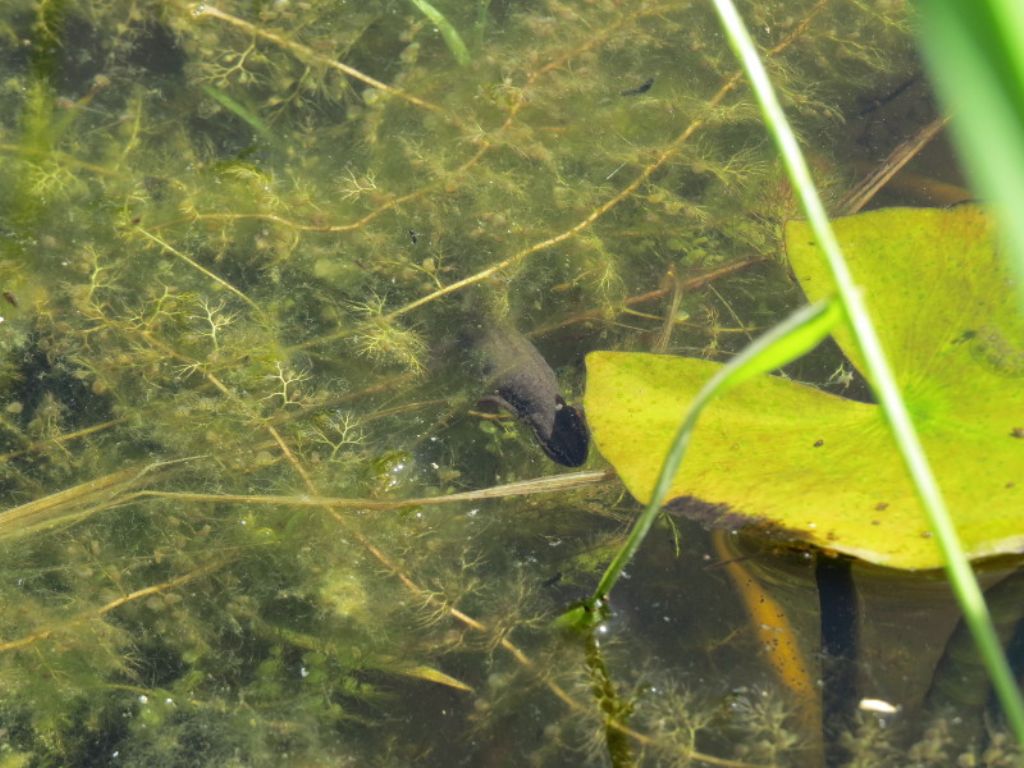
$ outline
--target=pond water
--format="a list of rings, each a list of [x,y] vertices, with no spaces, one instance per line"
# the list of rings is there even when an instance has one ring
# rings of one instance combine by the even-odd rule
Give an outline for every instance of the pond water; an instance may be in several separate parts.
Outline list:
[[[902,575],[744,533],[703,528],[677,503],[657,524],[612,596],[610,617],[586,637],[552,629],[554,618],[591,592],[640,510],[592,446],[585,466],[571,470],[548,459],[530,427],[477,402],[490,392],[467,329],[503,326],[527,335],[549,363],[568,404],[581,402],[587,351],[624,348],[725,360],[804,301],[786,268],[780,227],[797,209],[752,100],[707,3],[549,0],[304,1],[6,0],[0,17],[0,768],[20,766],[1020,765],[940,575]],[[744,4],[743,11],[835,212],[883,204],[943,205],[968,198],[940,136],[877,196],[851,204],[850,192],[900,144],[936,119],[902,2],[780,0]],[[864,401],[869,393],[832,343],[786,369],[788,376]],[[986,572],[1013,662],[1024,665],[1013,563]]]

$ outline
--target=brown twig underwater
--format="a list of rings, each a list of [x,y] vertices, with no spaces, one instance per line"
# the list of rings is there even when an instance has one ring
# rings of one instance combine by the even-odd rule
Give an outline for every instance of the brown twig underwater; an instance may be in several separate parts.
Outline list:
[[[703,287],[718,279],[731,275],[758,264],[766,263],[769,259],[759,256],[740,260],[688,278],[678,279],[678,291],[688,291]],[[557,322],[537,327],[527,334],[532,337],[542,336],[572,325],[603,319],[604,313],[600,310],[588,310],[574,314]],[[675,282],[658,288],[626,299],[623,303],[623,307],[631,307],[661,299],[677,290]]]
[[[137,226],[136,231],[169,253],[180,259],[193,268],[212,280],[217,284],[235,295],[252,308],[262,317],[263,313],[260,307],[242,291],[220,276],[203,266],[186,254],[172,246],[161,238],[149,232],[144,228]]]
[[[110,601],[96,609],[83,612],[64,621],[58,626],[42,629],[20,638],[0,643],[0,653],[25,648],[37,642],[45,640],[62,631],[66,631],[77,624],[97,619],[126,604],[160,593],[170,591],[209,574],[227,565],[230,561],[225,558],[212,563],[209,563],[168,581],[139,589]]]
[[[199,19],[206,17],[215,18],[243,30],[250,36],[261,38],[289,51],[300,60],[311,60],[333,69],[389,95],[421,108],[440,115],[449,120],[454,119],[450,111],[398,88],[387,84],[368,75],[355,68],[334,59],[322,56],[306,46],[269,31],[206,3],[195,3],[191,9],[192,16]]]
[[[5,462],[18,457],[43,451],[48,447],[55,445],[61,445],[107,430],[124,423],[127,419],[119,418],[92,425],[45,440],[35,442],[17,450],[0,454],[0,462]]]
[[[944,129],[951,119],[947,116],[939,116],[918,130],[910,137],[895,147],[879,166],[852,188],[836,205],[836,209],[840,215],[849,215],[859,212],[883,188]]]

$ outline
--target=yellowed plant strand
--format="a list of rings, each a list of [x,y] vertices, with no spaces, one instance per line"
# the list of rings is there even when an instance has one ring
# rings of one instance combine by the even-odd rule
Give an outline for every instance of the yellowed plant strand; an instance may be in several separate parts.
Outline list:
[[[180,259],[193,268],[209,278],[222,287],[237,296],[261,315],[262,311],[256,303],[237,288],[223,278],[204,267],[186,254],[175,248],[164,240],[141,227],[136,227],[137,231],[145,237],[158,245],[166,251]]]

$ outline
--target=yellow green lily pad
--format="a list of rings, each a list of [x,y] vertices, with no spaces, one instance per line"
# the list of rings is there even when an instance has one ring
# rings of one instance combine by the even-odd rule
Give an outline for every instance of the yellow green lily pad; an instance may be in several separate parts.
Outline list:
[[[1024,551],[1024,320],[1016,312],[1013,280],[997,253],[992,228],[984,212],[974,205],[951,209],[889,209],[856,215],[832,222],[854,276],[862,290],[968,554],[972,559]],[[766,375],[731,391],[705,409],[669,498],[691,497],[704,503],[685,506],[719,524],[761,528],[890,567],[914,570],[941,567],[942,559],[877,406],[855,402],[788,380]],[[586,411],[596,445],[638,500],[648,502],[664,456],[692,397],[719,366],[715,362],[661,355],[596,351],[587,357]],[[787,249],[794,273],[812,302],[833,292],[831,280],[807,225],[791,221],[786,230]],[[845,327],[835,335],[845,354],[857,365],[859,356]]]

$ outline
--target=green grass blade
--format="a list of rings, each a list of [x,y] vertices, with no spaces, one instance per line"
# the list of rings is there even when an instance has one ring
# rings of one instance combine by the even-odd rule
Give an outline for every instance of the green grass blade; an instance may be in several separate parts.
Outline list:
[[[557,625],[584,628],[599,620],[601,605],[650,530],[665,499],[684,456],[700,414],[711,400],[750,378],[772,371],[808,352],[829,335],[841,317],[840,305],[834,301],[825,301],[800,308],[788,318],[754,341],[713,376],[701,389],[690,406],[664,461],[652,496],[647,506],[634,525],[626,541],[604,573],[592,597],[584,606],[571,609],[558,620]]]
[[[474,42],[478,49],[483,46],[484,36],[488,22],[488,13],[491,0],[477,0],[477,17],[474,26]]]
[[[222,90],[209,85],[203,85],[202,89],[208,96],[249,125],[258,136],[269,144],[274,144],[276,139],[270,128],[259,116],[242,104],[234,99]]]
[[[442,13],[426,0],[410,0],[414,6],[428,18],[437,27],[450,51],[458,63],[463,66],[468,65],[471,59],[469,52],[458,32]]]
[[[838,292],[864,360],[867,373],[944,557],[947,575],[990,676],[1011,728],[1020,742],[1024,745],[1024,703],[998,639],[979,587],[950,518],[943,499],[864,304],[848,269],[794,134],[777,99],[754,44],[731,0],[713,0],[732,47],[744,67],[807,219],[824,254],[837,285]],[[1020,169],[1009,167],[1006,172],[1017,173]]]
[[[972,184],[993,208],[1009,254],[1024,288],[1024,218],[1020,214],[1024,199],[1024,4],[1017,0],[931,0],[920,4],[920,43],[939,98],[953,117],[951,132]]]

